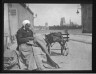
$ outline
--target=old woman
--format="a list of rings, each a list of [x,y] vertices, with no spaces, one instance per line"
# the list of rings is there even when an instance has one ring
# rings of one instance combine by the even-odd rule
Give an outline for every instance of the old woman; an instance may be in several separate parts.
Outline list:
[[[43,63],[42,60],[39,59],[42,57],[38,56],[37,55],[41,54],[41,50],[45,55],[47,57],[45,57],[48,63],[53,67],[59,68],[57,67],[59,67],[50,57],[50,56],[47,51],[46,45],[44,45],[42,41],[39,39],[35,37],[34,39],[32,30],[30,30],[30,27],[31,25],[29,20],[24,20],[22,24],[23,26],[18,30],[16,35],[18,47],[18,50],[20,54],[21,60],[19,61],[23,62],[21,64],[22,68],[30,70],[38,70],[38,68],[41,69],[43,68],[44,64],[41,63]],[[37,46],[38,44],[38,47],[37,47],[31,44],[34,44],[34,42]],[[39,50],[38,48],[39,47]]]

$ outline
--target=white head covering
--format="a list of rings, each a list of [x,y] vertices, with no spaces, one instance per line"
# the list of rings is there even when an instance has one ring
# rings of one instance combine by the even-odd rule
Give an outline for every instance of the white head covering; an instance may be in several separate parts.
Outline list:
[[[26,23],[27,24],[30,24],[30,21],[28,20],[24,20],[22,23],[25,28]]]

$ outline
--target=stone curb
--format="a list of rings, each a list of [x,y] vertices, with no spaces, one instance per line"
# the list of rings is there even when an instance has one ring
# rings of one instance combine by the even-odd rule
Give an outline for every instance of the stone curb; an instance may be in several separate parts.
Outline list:
[[[88,44],[92,44],[92,42],[83,41],[72,39],[68,39],[70,40],[80,42]]]

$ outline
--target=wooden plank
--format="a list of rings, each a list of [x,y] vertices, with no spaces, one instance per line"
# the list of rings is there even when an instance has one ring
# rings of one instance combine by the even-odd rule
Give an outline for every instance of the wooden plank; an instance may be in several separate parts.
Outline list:
[[[61,34],[64,35],[70,35],[68,34]]]
[[[66,34],[62,34],[63,38],[67,40],[65,41],[69,41],[68,38],[69,38],[69,34],[68,33]],[[64,37],[65,36],[67,37]]]
[[[70,38],[68,37],[62,37],[65,38]]]

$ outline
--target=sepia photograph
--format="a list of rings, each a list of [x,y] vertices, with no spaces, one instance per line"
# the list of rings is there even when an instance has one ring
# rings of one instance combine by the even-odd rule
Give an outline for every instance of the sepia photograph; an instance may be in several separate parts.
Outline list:
[[[74,3],[70,4],[49,3],[4,3],[4,48],[3,59],[4,57],[3,64],[3,70],[6,71],[6,70],[11,71],[15,70],[18,71],[71,71],[81,71],[88,70],[92,71],[92,4],[78,4]]]

